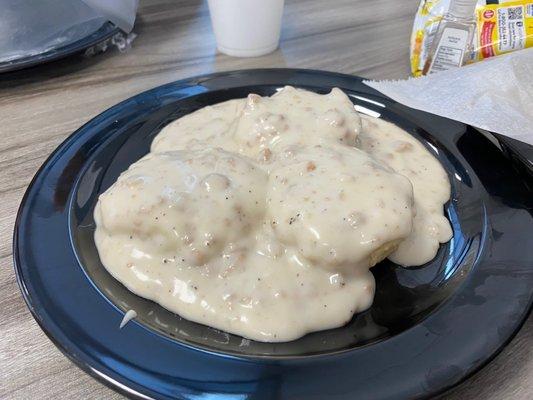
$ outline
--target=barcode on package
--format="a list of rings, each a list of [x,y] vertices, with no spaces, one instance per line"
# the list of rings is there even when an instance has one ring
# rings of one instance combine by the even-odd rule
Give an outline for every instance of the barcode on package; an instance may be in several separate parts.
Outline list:
[[[522,6],[517,6],[519,7],[509,7],[507,8],[508,12],[508,18],[510,21],[513,20],[522,20],[523,16],[523,10]]]
[[[533,17],[533,3],[529,4],[527,4],[526,7],[526,11],[527,17]]]
[[[506,7],[498,9],[497,13],[498,27],[498,34],[499,40],[498,45],[500,53],[501,52],[523,49],[525,46],[525,31],[523,10],[525,9],[521,6],[516,6],[512,7]]]

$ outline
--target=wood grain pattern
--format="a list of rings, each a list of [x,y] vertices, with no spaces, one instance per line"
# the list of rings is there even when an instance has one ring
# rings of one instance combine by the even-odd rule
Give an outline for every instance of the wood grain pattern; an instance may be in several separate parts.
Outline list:
[[[73,398],[96,399],[118,399],[122,397],[94,380],[77,368],[53,346],[31,317],[21,297],[12,268],[11,237],[16,211],[25,189],[37,169],[53,149],[74,130],[102,111],[122,100],[152,87],[178,79],[208,72],[261,67],[297,67],[329,70],[375,78],[402,78],[408,75],[408,39],[418,0],[337,0],[332,2],[321,0],[286,0],[281,48],[273,54],[253,59],[239,59],[217,54],[205,2],[190,0],[142,0],[135,31],[139,36],[125,55],[112,50],[93,58],[76,57],[20,72],[0,76],[0,384],[0,399],[68,399]],[[489,366],[443,397],[450,400],[469,399],[533,399],[533,318],[530,318],[514,340]]]

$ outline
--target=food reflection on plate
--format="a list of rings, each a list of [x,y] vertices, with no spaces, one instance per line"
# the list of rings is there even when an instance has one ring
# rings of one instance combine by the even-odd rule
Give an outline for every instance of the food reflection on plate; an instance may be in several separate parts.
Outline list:
[[[450,185],[443,167],[416,139],[396,126],[381,120],[358,114],[347,96],[337,88],[325,96],[288,86],[269,97],[254,95],[203,108],[171,123],[154,139],[150,153],[129,167],[99,199],[94,213],[96,224],[95,240],[102,263],[109,272],[135,294],[152,300],[185,318],[258,341],[275,342],[294,340],[310,332],[342,326],[372,304],[375,283],[370,268],[385,258],[406,267],[425,264],[434,257],[440,244],[451,239],[451,228],[443,213],[443,205],[450,198]]]

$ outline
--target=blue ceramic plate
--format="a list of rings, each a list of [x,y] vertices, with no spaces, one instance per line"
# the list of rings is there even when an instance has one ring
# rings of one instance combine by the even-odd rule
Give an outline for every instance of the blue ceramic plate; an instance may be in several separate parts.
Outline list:
[[[511,148],[503,149],[497,140],[463,124],[407,108],[364,85],[358,77],[318,71],[281,69],[239,71],[204,76],[172,83],[144,92],[109,109],[75,132],[54,152],[37,173],[20,206],[14,234],[14,257],[19,284],[32,314],[54,343],[81,368],[115,389],[137,398],[224,399],[390,399],[425,398],[443,391],[471,375],[499,352],[517,331],[531,308],[533,293],[533,255],[532,178],[523,159]],[[168,122],[207,105],[245,96],[251,92],[268,95],[287,84],[323,93],[337,86],[346,92],[361,111],[393,122],[415,136],[438,158],[448,172],[452,187],[452,198],[445,208],[454,230],[454,239],[441,247],[436,259],[417,269],[403,269],[387,261],[372,269],[378,283],[374,305],[342,328],[310,334],[291,343],[257,343],[180,318],[152,302],[133,295],[109,275],[100,263],[93,240],[94,224],[92,213],[97,199],[129,165],[148,152],[152,139]],[[118,327],[125,311],[134,308],[139,316],[120,331]]]

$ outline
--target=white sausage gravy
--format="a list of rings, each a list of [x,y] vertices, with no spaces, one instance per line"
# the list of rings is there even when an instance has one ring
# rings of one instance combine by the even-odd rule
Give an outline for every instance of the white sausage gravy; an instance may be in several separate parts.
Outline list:
[[[390,123],[357,114],[350,99],[339,88],[324,96],[288,86],[271,97],[250,94],[247,99],[232,100],[198,110],[171,123],[154,139],[150,153],[129,167],[99,199],[94,213],[96,224],[95,240],[102,263],[109,272],[135,294],[152,300],[185,318],[251,339],[270,342],[293,340],[310,332],[342,326],[356,313],[367,309],[372,304],[375,283],[369,268],[386,257],[403,266],[421,265],[434,257],[440,244],[451,239],[451,228],[443,213],[443,204],[450,198],[450,183],[441,165],[416,139]]]

